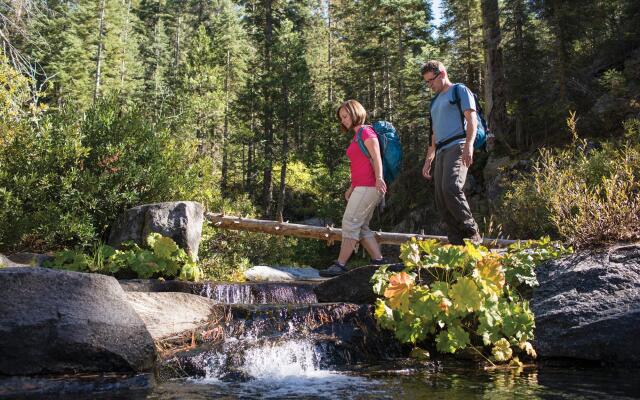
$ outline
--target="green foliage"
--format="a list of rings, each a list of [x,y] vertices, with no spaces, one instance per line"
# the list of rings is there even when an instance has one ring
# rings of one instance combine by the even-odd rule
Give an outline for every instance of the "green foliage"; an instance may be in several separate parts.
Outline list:
[[[632,119],[625,124],[625,138],[621,141],[604,142],[598,146],[576,137],[572,146],[554,151],[543,150],[531,173],[522,176],[511,183],[503,198],[498,219],[502,220],[505,231],[518,237],[530,237],[545,231],[569,241],[579,247],[591,246],[620,241],[632,241],[640,238],[640,201],[637,194],[640,187],[640,145],[637,139],[640,134],[640,122]]]
[[[537,286],[534,270],[536,265],[546,260],[567,254],[572,251],[544,237],[541,241],[518,242],[512,245],[503,253],[499,254],[467,242],[465,246],[440,245],[436,240],[418,241],[414,239],[401,246],[401,257],[405,265],[405,271],[398,273],[389,272],[383,265],[372,278],[374,292],[382,297],[376,301],[375,315],[381,327],[393,330],[400,341],[414,344],[433,339],[439,352],[454,353],[467,347],[480,344],[492,348],[493,360],[500,362],[509,361],[517,348],[534,357],[535,353],[529,341],[533,339],[535,322],[527,301],[520,295],[517,289],[520,285]]]
[[[200,264],[206,279],[220,281],[243,281],[245,271],[253,265],[262,264],[270,265],[315,266],[329,264],[335,255],[335,249],[326,252],[326,243],[310,239],[302,239],[258,233],[218,229],[210,224],[204,224],[202,232],[202,238],[199,249]],[[226,200],[212,205],[213,209],[221,209],[232,215],[240,215],[251,218],[256,218],[256,210],[247,197],[243,196],[232,202]]]
[[[110,246],[101,244],[94,247],[92,254],[88,254],[74,250],[65,250],[56,253],[53,260],[46,262],[45,266],[53,268],[82,272],[92,272],[112,275],[120,273],[133,272],[140,278],[178,278],[182,280],[195,281],[202,279],[203,273],[201,269],[171,238],[165,237],[157,233],[152,233],[147,238],[147,248],[143,249],[135,244],[129,243],[121,250],[117,250]]]
[[[626,82],[623,73],[614,69],[610,69],[605,71],[599,81],[600,85],[606,90],[608,90],[611,94],[619,96],[623,95],[625,91],[626,87]]]
[[[127,208],[140,204],[178,199],[200,201],[207,207],[214,199],[215,194],[210,190],[214,184],[212,159],[198,154],[197,140],[175,136],[160,124],[152,124],[146,117],[144,109],[124,105],[116,99],[100,102],[79,121],[74,110],[66,109],[46,115],[38,123],[26,127],[21,134],[12,136],[0,149],[0,204],[5,205],[0,210],[0,242],[34,250],[43,250],[74,245],[89,246],[101,237],[120,212]]]

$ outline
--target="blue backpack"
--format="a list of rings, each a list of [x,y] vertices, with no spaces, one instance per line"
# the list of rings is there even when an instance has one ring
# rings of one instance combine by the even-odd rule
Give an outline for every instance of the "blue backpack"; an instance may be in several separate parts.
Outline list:
[[[489,131],[484,117],[484,113],[478,97],[475,93],[472,92],[476,106],[477,111],[476,112],[478,122],[477,131],[474,143],[474,149],[479,150],[483,149],[486,142]],[[464,113],[462,109],[459,91],[463,85],[459,83],[453,84],[453,100],[448,101],[451,104],[456,104],[458,108],[461,120],[461,124],[463,132],[436,144],[436,148],[437,150],[446,145],[455,141],[466,137],[466,132],[464,131],[465,121]],[[431,135],[433,135],[432,125],[433,126],[431,114],[429,118],[431,130]],[[439,94],[436,94],[431,101],[431,107],[432,107]]]
[[[377,136],[380,147],[383,170],[384,180],[388,185],[395,180],[399,173],[402,159],[402,150],[400,140],[396,130],[390,122],[384,121],[376,121],[372,127]],[[357,142],[363,154],[369,158],[371,157],[361,137],[362,129],[361,127],[356,136]]]

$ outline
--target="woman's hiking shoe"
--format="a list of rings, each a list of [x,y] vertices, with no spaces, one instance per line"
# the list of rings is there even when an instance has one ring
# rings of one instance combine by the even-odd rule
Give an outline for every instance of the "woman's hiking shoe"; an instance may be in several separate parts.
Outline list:
[[[382,265],[390,264],[389,260],[383,257],[383,258],[377,260],[375,259],[371,259],[370,261],[370,265],[375,265],[379,266]]]
[[[336,261],[327,268],[327,269],[319,271],[319,275],[322,277],[333,277],[341,275],[347,272],[347,270],[345,266],[340,264]]]

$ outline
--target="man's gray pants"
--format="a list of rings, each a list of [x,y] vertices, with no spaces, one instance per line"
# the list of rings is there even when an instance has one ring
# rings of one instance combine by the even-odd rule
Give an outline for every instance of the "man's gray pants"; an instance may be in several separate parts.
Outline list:
[[[442,150],[437,153],[434,173],[435,193],[436,206],[447,227],[447,236],[451,244],[464,244],[463,238],[471,238],[478,233],[478,228],[472,214],[463,190],[468,170],[462,162],[462,151],[464,143],[451,146]]]

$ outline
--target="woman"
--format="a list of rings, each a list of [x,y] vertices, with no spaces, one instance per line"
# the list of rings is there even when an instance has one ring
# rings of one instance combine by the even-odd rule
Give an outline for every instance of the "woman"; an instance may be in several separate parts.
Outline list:
[[[387,189],[383,176],[381,154],[377,136],[371,127],[364,124],[366,117],[366,112],[363,106],[356,100],[348,100],[339,107],[336,114],[341,124],[341,132],[353,132],[354,136],[346,152],[350,160],[351,185],[345,193],[345,198],[348,202],[342,219],[342,239],[339,259],[325,270],[320,271],[320,275],[327,277],[340,275],[346,272],[346,264],[360,241],[371,257],[371,262],[376,265],[386,263],[381,253],[380,248],[374,236],[368,225],[374,211]],[[358,131],[371,157],[367,157],[362,151],[357,142]]]

